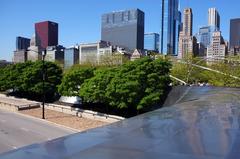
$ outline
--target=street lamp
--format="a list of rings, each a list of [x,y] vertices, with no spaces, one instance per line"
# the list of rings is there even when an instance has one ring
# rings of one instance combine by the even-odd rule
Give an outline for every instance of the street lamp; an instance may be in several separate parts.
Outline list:
[[[42,78],[43,76],[42,81],[42,91],[43,95],[42,104],[42,119],[45,119],[45,109],[44,111],[45,107],[45,74],[46,74],[45,70],[46,72],[45,67],[45,62],[46,50],[42,51]]]

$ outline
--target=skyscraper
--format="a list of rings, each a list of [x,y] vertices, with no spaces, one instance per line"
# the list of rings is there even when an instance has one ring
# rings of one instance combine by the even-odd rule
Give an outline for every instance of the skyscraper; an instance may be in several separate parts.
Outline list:
[[[27,49],[30,45],[30,39],[23,37],[16,37],[16,51],[23,50],[27,50]]]
[[[180,27],[181,25],[181,15],[178,9],[179,3],[178,5],[178,0],[162,0],[161,13],[161,20],[160,39],[160,53],[167,54],[176,55],[177,53],[177,47]]]
[[[143,49],[144,47],[144,12],[138,9],[135,9],[131,10],[120,11],[109,13],[102,15],[102,16],[101,40],[109,42],[113,45],[116,45],[122,47],[123,47],[129,50],[139,49]]]
[[[206,48],[210,45],[211,39],[211,27],[209,26],[202,26],[204,27],[200,27],[199,30],[198,37],[198,41],[202,43],[205,48]]]
[[[220,16],[217,10],[215,9],[217,8],[209,8],[208,13],[208,25],[212,27],[214,27],[214,31],[220,31]]]
[[[231,19],[230,22],[230,49],[239,48],[240,46],[240,18],[236,18],[238,19]]]
[[[35,24],[35,28],[36,42],[38,47],[39,45],[41,49],[46,49],[48,45],[49,46],[54,46],[58,45],[58,24],[54,22],[48,21],[43,21],[45,22],[40,22]]]
[[[26,62],[27,60],[27,50],[30,45],[30,39],[22,37],[16,37],[16,50],[14,51],[13,62],[15,63],[19,63]]]
[[[183,27],[182,31],[180,33],[179,40],[178,57],[179,58],[181,59],[190,55],[194,55],[198,54],[197,46],[197,42],[196,38],[192,36],[192,27],[193,19],[192,10],[191,8],[188,8],[184,9]]]
[[[144,50],[150,51],[159,52],[159,34],[155,33],[146,33],[144,36]]]
[[[183,27],[183,35],[188,36],[192,36],[192,30],[193,18],[192,9],[190,8],[186,8],[185,10],[184,8],[184,12]]]

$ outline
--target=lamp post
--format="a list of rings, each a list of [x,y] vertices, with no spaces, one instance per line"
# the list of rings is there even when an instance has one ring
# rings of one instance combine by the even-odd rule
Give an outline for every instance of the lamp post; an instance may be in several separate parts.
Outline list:
[[[42,91],[43,95],[42,104],[42,119],[45,119],[45,109],[44,111],[45,107],[45,73],[46,75],[45,68],[45,62],[46,50],[45,50],[43,51],[42,52]]]

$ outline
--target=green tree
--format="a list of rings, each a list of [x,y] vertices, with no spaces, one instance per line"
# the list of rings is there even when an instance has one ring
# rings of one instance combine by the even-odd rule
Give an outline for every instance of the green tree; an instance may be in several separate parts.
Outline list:
[[[38,96],[42,94],[44,90],[47,95],[47,97],[53,97],[53,96],[56,92],[57,85],[59,85],[61,81],[62,76],[62,72],[61,68],[57,65],[51,62],[45,62],[45,67],[46,75],[45,86],[43,90],[42,84],[43,74],[42,69],[43,71],[43,66],[42,61],[38,61],[36,62],[32,62],[20,63],[12,65],[10,65],[4,68],[1,72],[3,72],[3,73],[0,77],[0,87],[1,91],[5,91],[9,89],[11,89],[15,92],[26,95],[26,97],[34,96]]]
[[[93,73],[95,69],[96,68],[90,67],[81,66],[78,66],[74,67],[64,74],[62,81],[58,88],[58,91],[61,95],[66,96],[77,96],[79,95],[80,87],[84,82],[85,80],[90,78],[93,77]]]
[[[57,91],[57,84],[58,86],[61,82],[62,74],[62,70],[59,66],[54,63],[50,62],[45,62],[44,68],[43,68],[43,65],[42,61],[38,61],[32,63],[31,67],[26,67],[23,71],[21,75],[21,83],[19,87],[21,91],[28,92],[28,93],[41,94],[43,93],[43,69],[44,69],[45,69],[45,84],[44,91],[47,95],[48,96],[54,95]]]
[[[91,103],[102,103],[107,105],[108,103],[108,99],[105,94],[106,92],[107,87],[112,79],[115,75],[115,73],[119,70],[116,68],[100,68],[94,72],[94,77],[91,78],[85,81],[81,86],[80,94],[79,94],[83,99],[84,102]]]
[[[106,91],[106,94],[109,100],[109,104],[114,107],[122,109],[139,110],[148,110],[152,106],[157,105],[161,101],[166,90],[170,82],[169,74],[169,70],[171,66],[169,62],[163,59],[153,60],[149,58],[142,58],[144,59],[137,60],[133,62],[130,62],[122,66],[120,70],[111,81]]]

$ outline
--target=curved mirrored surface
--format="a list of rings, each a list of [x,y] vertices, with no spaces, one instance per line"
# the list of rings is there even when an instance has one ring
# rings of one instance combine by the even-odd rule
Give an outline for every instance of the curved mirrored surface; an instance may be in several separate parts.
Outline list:
[[[29,146],[0,155],[0,158],[5,159],[17,158],[22,159],[30,158],[39,159],[77,159],[81,158],[86,159],[94,158],[101,159],[121,159],[125,158],[156,159],[162,158],[167,159],[237,159],[240,155],[240,89],[235,88],[211,87],[190,87],[183,92],[184,95],[176,101],[174,105],[151,112],[104,127],[90,130],[85,132],[67,136],[43,143]]]

